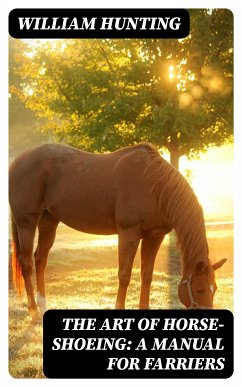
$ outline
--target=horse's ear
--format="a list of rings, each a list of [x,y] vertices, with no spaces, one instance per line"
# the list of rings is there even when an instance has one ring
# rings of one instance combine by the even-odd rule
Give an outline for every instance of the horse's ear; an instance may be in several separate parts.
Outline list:
[[[196,265],[196,269],[197,273],[201,273],[205,268],[205,264],[204,261],[199,261]]]
[[[221,259],[221,260],[217,262],[212,265],[213,269],[216,270],[220,268],[220,267],[224,265],[224,263],[228,260],[226,259]]]

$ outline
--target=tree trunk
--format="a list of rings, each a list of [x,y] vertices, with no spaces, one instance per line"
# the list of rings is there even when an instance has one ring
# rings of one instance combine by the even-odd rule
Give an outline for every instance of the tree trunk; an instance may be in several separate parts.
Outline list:
[[[180,257],[180,253],[178,249],[177,250],[176,234],[174,230],[172,230],[169,235],[169,258],[168,256],[169,261],[168,268],[169,266],[169,271],[170,275],[179,275],[181,271]],[[174,150],[170,150],[170,162],[178,171],[179,169],[179,160],[180,156],[178,152]]]
[[[179,152],[174,151],[176,150],[171,150],[170,153],[170,162],[178,171],[179,169],[179,160],[180,156]]]

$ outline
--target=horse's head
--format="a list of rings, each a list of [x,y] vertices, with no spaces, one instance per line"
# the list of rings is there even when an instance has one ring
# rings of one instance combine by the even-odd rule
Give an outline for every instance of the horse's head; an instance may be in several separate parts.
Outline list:
[[[221,260],[212,265],[208,262],[207,266],[202,260],[197,264],[194,270],[187,278],[183,278],[179,285],[178,289],[178,293],[180,300],[185,307],[190,308],[195,308],[204,309],[213,307],[213,299],[217,288],[215,280],[215,270],[219,269],[226,261],[226,259],[221,259]]]

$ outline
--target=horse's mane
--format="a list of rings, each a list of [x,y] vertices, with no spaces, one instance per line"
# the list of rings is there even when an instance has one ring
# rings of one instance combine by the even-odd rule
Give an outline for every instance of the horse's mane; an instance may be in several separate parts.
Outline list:
[[[197,198],[187,180],[181,175],[177,169],[161,157],[157,149],[149,144],[144,144],[150,155],[146,169],[147,175],[151,183],[151,191],[156,193],[158,201],[158,208],[161,215],[165,208],[165,215],[171,227],[175,229],[177,236],[179,246],[181,250],[183,267],[183,276],[186,277],[193,272],[195,265],[202,260],[207,264],[208,258],[208,247],[207,243],[205,225],[202,207],[199,203]]]

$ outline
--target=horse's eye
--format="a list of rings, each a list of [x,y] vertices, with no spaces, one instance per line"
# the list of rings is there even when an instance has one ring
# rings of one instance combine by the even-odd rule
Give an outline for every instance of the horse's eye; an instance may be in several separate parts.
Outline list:
[[[197,289],[197,292],[200,294],[204,294],[205,293],[205,289]]]

